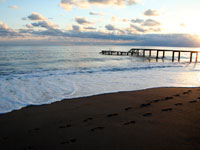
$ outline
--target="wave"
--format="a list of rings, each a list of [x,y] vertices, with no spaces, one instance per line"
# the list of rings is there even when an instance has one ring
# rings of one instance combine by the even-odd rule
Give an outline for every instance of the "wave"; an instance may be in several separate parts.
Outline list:
[[[62,69],[52,69],[54,70],[48,69],[38,69],[27,71],[18,71],[11,69],[3,70],[1,71],[0,69],[0,78],[3,77],[15,77],[19,75],[23,75],[27,77],[47,76],[60,75],[71,75],[86,74],[90,74],[108,72],[124,72],[129,71],[127,72],[134,71],[141,71],[157,69],[175,68],[179,68],[184,67],[184,65],[178,64],[160,64],[160,65],[156,63],[154,64],[144,64],[140,63],[142,64],[135,64],[134,66],[126,67],[115,66],[109,67],[95,67],[91,68],[85,67],[76,68]]]

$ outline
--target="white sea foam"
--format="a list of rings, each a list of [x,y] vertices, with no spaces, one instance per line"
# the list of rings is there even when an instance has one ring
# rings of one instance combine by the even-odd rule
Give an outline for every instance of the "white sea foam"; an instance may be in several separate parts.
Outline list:
[[[154,68],[152,69],[153,64],[149,64],[142,70],[134,69],[130,70],[129,68],[110,68],[111,69],[106,68],[97,70],[97,68],[93,69],[75,72],[63,71],[59,70],[59,71],[41,73],[25,75],[20,75],[10,78],[0,78],[0,94],[1,92],[0,101],[1,99],[0,108],[0,112],[3,113],[29,105],[36,105],[49,103],[60,100],[66,98],[73,98],[112,92],[136,90],[155,87],[171,86],[176,87],[192,87],[199,86],[200,80],[200,73],[194,70],[194,68],[192,72],[190,67],[185,68],[184,65],[177,65],[176,68],[169,66],[156,66],[154,63]]]

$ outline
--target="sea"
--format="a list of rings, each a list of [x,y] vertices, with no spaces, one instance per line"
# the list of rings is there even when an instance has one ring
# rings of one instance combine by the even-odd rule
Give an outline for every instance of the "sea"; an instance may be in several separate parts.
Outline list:
[[[133,48],[173,49],[190,50],[200,50],[199,48],[171,47],[152,47],[118,46],[109,45],[103,46],[77,46],[75,45],[71,46],[0,46],[0,113],[5,113],[20,109],[29,105],[38,105],[47,104],[64,99],[68,99],[88,96],[106,93],[113,93],[121,91],[130,91],[160,87],[200,87],[200,63],[189,63],[189,53],[181,53],[181,62],[177,61],[177,53],[174,62],[171,61],[172,54],[167,52],[164,59],[155,59],[155,53],[152,53],[152,57],[118,56],[104,55],[100,54],[101,50],[112,50],[127,51]]]

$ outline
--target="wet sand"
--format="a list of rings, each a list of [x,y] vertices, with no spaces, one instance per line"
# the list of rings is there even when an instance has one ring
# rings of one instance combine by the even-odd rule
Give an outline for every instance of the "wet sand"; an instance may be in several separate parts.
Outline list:
[[[69,100],[64,100],[51,104],[39,106],[31,106],[9,113],[0,115],[0,149],[16,149],[49,150],[53,149],[86,150],[116,150],[167,150],[171,149],[178,150],[195,150],[200,149],[200,88],[156,88],[130,92],[124,92],[100,95]]]

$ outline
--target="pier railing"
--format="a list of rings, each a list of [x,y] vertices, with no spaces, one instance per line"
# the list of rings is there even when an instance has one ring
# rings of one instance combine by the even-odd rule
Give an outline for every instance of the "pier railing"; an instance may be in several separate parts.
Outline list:
[[[180,62],[181,57],[181,53],[190,53],[190,62],[192,62],[193,58],[193,54],[196,54],[196,57],[195,62],[198,62],[198,53],[200,53],[200,51],[194,50],[173,50],[157,49],[136,49],[134,48],[130,49],[130,50],[126,52],[127,51],[118,51],[106,50],[102,50],[100,53],[104,55],[114,55],[129,56],[146,57],[152,57],[152,52],[155,52],[156,54],[155,58],[156,58],[157,61],[160,58],[164,59],[165,57],[165,53],[168,52],[172,52],[172,62],[174,62],[175,58],[175,54],[178,53],[178,62]],[[159,55],[161,52],[161,58]]]

